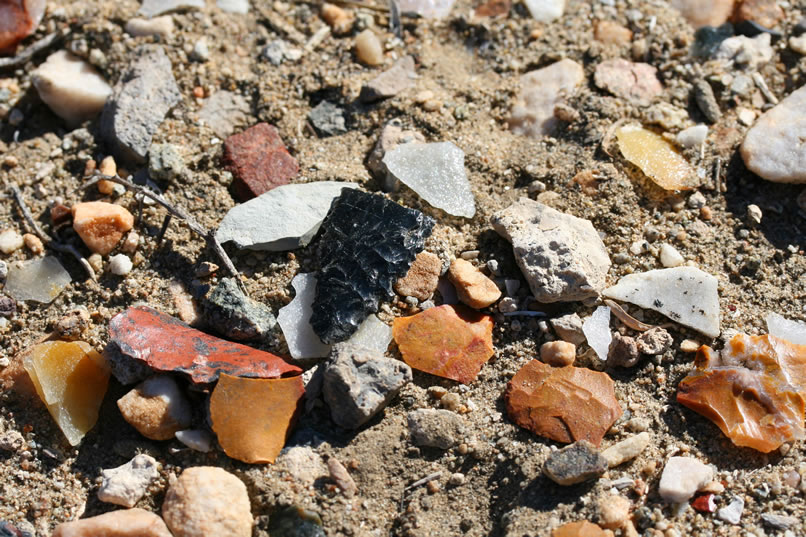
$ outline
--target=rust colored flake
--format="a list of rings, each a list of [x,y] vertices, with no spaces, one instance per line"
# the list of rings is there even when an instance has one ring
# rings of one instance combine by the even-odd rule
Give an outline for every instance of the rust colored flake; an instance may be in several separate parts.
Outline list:
[[[431,374],[465,383],[475,380],[482,366],[494,353],[492,342],[493,321],[490,316],[477,313],[460,306],[445,305],[428,309],[418,314],[408,317],[394,319],[393,335],[405,362],[413,368]]]
[[[45,0],[0,0],[0,54],[10,54],[14,52],[18,43],[33,32],[43,16],[45,7]]]
[[[559,442],[569,443],[585,439],[598,447],[606,432],[621,415],[622,411],[616,399],[613,380],[605,373],[571,366],[556,368],[533,359],[523,366],[508,384],[506,396],[507,413],[515,423],[537,434]]]
[[[276,378],[300,375],[302,370],[273,354],[214,337],[190,327],[178,320],[148,307],[141,306],[130,308],[114,317],[109,324],[110,339],[124,355],[143,362],[155,371],[186,373],[194,383],[211,383],[217,380],[220,373],[249,378]]]
[[[677,401],[711,420],[738,446],[749,447],[765,453],[771,452],[787,442],[804,438],[804,417],[806,409],[806,345],[796,345],[770,335],[756,336],[738,334],[731,339],[726,348],[719,353],[706,346],[700,347],[695,362],[697,369],[689,374],[678,386]]]
[[[298,415],[305,390],[301,376],[277,379],[252,379],[235,377],[222,373],[210,399],[210,412],[213,430],[216,434],[223,449],[228,456],[249,463],[273,463],[284,446]]]

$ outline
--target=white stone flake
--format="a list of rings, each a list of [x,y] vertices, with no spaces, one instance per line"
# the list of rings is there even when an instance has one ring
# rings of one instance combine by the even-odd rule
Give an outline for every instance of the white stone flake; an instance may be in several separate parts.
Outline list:
[[[475,215],[475,202],[464,166],[464,152],[451,142],[422,144],[402,144],[387,152],[382,161],[391,175],[413,190],[428,203],[453,215],[470,218]]]
[[[43,258],[38,258],[24,263],[20,266],[11,265],[4,290],[4,292],[18,301],[23,301],[27,300],[44,303],[49,303],[58,296],[61,292],[72,280],[69,274],[55,257],[48,256]]]
[[[767,327],[768,333],[773,336],[798,345],[806,345],[806,323],[801,321],[789,320],[776,313],[770,312],[765,319]]]
[[[720,332],[720,316],[717,278],[694,267],[682,266],[679,267],[653,270],[642,273],[626,275],[616,285],[604,290],[602,294],[609,298],[627,302],[662,313],[674,321],[698,331],[710,337],[717,337]]]
[[[560,18],[564,13],[566,5],[566,0],[524,0],[525,5],[534,19],[540,22],[548,23]]]
[[[608,352],[612,337],[609,326],[610,316],[610,308],[606,306],[599,306],[589,318],[585,320],[582,326],[582,330],[591,348],[593,348],[599,358],[603,361],[607,361]]]
[[[159,475],[157,461],[151,456],[144,454],[139,454],[127,463],[117,468],[102,470],[102,483],[98,491],[98,497],[100,501],[132,508],[145,493],[147,488]]]
[[[331,346],[323,343],[315,333],[310,323],[312,312],[312,306],[315,296],[317,280],[314,273],[303,273],[294,277],[291,283],[296,292],[296,296],[290,303],[279,310],[277,316],[277,320],[284,334],[291,356],[296,359],[321,358],[329,354]]]
[[[366,320],[360,325],[358,329],[348,341],[352,345],[385,353],[393,337],[392,328],[373,314],[368,316]]]
[[[691,457],[671,457],[667,462],[662,473],[658,491],[661,498],[668,502],[675,503],[686,502],[703,486],[713,479],[713,471],[710,467]]]
[[[509,123],[511,130],[517,134],[538,138],[544,135],[552,134],[559,122],[555,115],[555,108],[563,99],[572,96],[578,87],[585,79],[584,69],[581,65],[569,59],[564,59],[546,67],[526,73],[520,79],[520,92],[513,107]]]

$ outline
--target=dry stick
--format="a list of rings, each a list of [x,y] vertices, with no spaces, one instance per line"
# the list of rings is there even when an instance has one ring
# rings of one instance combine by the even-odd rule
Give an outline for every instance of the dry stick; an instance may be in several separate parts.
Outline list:
[[[48,235],[42,230],[34,219],[24,200],[22,193],[17,185],[12,184],[9,189],[21,210],[25,219],[29,226],[46,246],[58,252],[71,254],[84,268],[92,280],[96,281],[96,274],[89,263],[76,248],[71,245],[60,243]]]
[[[39,52],[51,46],[60,36],[60,32],[54,32],[35,42],[16,56],[8,58],[0,58],[0,69],[18,66],[26,61]]]
[[[183,220],[191,230],[204,238],[208,245],[216,254],[233,277],[241,291],[248,296],[247,292],[239,273],[216,237],[214,232],[203,227],[189,214],[179,207],[173,205],[160,195],[142,186],[132,183],[117,176],[108,176],[95,172],[90,181],[82,185],[81,189],[87,189],[101,180],[107,180],[122,185],[133,192],[150,198],[163,207],[173,216]]]

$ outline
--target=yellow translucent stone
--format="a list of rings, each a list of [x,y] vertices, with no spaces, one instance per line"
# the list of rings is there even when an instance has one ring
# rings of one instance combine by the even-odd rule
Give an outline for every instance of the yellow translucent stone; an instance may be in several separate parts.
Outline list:
[[[74,342],[51,341],[39,344],[29,350],[23,358],[23,364],[31,379],[40,398],[45,404],[71,445],[77,445],[83,437],[96,423],[101,404],[107,389],[110,372],[104,358],[87,343],[82,341]]]
[[[673,145],[655,132],[636,125],[626,125],[616,130],[616,136],[619,148],[625,159],[636,166],[655,183],[665,190],[689,190],[697,187],[698,183],[695,171]]]

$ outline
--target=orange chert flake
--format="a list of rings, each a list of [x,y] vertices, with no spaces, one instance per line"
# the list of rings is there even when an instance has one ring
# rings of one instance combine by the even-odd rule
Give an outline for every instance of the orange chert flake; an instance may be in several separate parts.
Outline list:
[[[493,321],[490,316],[477,313],[462,306],[443,305],[431,308],[413,316],[394,319],[393,336],[406,363],[413,368],[424,372],[465,383],[474,381],[482,366],[494,353],[492,342]]]
[[[212,427],[222,448],[228,456],[249,463],[273,463],[284,446],[297,417],[305,390],[301,376],[277,379],[252,379],[236,377],[222,373],[210,399],[210,412]]]
[[[779,448],[784,443],[804,438],[804,418],[806,406],[806,345],[797,345],[770,335],[756,336],[738,334],[731,339],[726,348],[718,353],[706,345],[699,348],[695,362],[697,369],[689,374],[678,386],[677,401],[714,422],[737,446],[748,447],[767,453]]]
[[[133,227],[134,217],[128,210],[119,205],[103,202],[85,202],[73,205],[72,212],[74,229],[88,248],[95,253],[106,255],[114,249],[125,233]]]
[[[23,364],[40,398],[46,405],[50,413],[67,438],[71,445],[77,445],[83,437],[96,423],[100,406],[106,392],[110,373],[104,358],[87,343],[82,341],[73,342],[51,341],[39,344],[28,351],[23,358]]]
[[[508,384],[506,396],[507,413],[515,423],[537,434],[559,442],[569,443],[585,439],[598,447],[605,433],[623,413],[616,399],[613,380],[606,374],[588,369],[571,366],[555,368],[534,359],[521,368]]]

